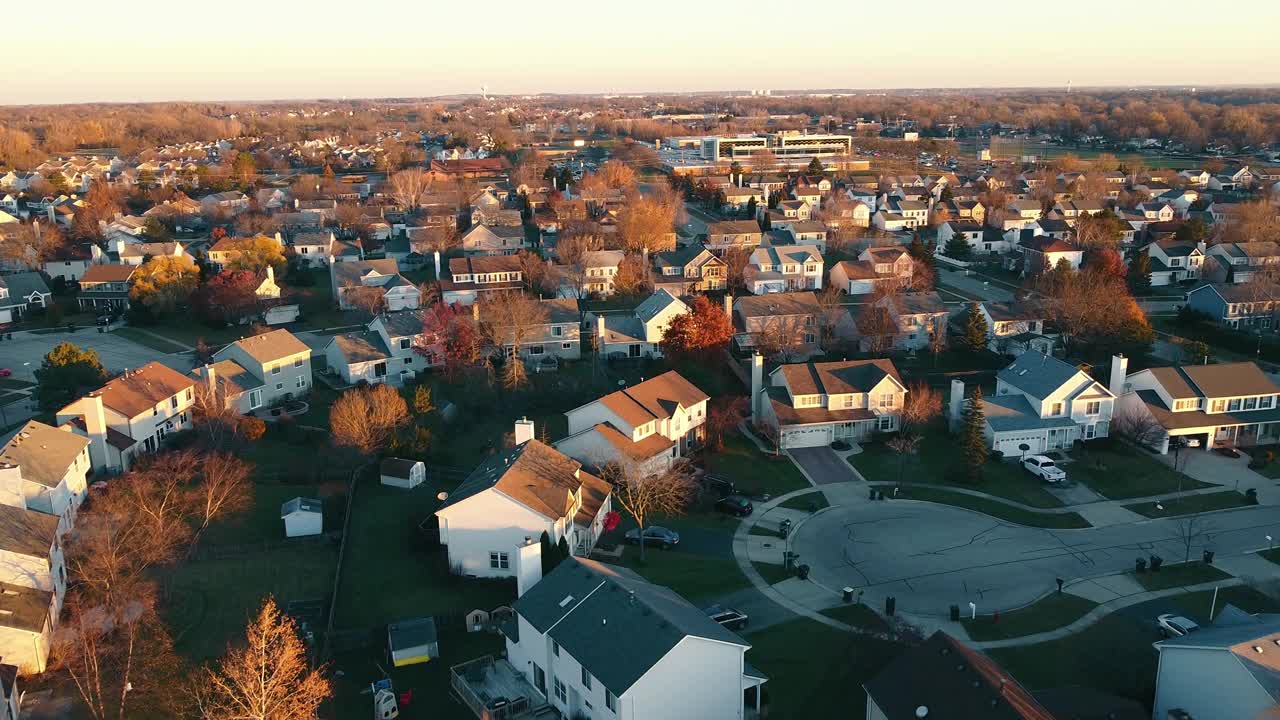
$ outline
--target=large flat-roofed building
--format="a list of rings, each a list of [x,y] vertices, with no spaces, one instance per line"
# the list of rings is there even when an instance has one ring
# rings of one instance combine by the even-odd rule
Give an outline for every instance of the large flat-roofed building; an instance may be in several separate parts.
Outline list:
[[[664,140],[660,149],[665,162],[672,171],[690,172],[736,161],[748,167],[753,155],[765,151],[772,153],[780,163],[791,165],[808,164],[813,158],[846,157],[853,153],[853,137],[848,135],[810,133],[794,130],[766,133],[743,134],[728,136],[692,136],[672,137]]]

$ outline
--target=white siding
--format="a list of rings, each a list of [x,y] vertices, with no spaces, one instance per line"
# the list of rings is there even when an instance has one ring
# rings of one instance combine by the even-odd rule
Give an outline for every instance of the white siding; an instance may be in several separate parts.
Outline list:
[[[437,512],[440,519],[440,542],[447,545],[450,568],[463,574],[481,577],[514,577],[514,561],[508,569],[490,568],[490,552],[508,552],[514,560],[514,550],[527,537],[537,540],[544,531],[549,534],[553,543],[559,541],[560,533],[552,521],[493,489],[489,489]]]

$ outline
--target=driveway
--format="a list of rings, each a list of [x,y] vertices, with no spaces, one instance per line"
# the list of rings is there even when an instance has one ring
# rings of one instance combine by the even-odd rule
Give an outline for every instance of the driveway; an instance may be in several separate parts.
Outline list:
[[[829,447],[816,447],[814,448],[799,448],[787,449],[787,453],[807,477],[817,486],[854,481],[862,479]]]
[[[1013,295],[1011,291],[1002,286],[989,282],[978,276],[966,276],[962,270],[951,269],[939,263],[938,281],[943,286],[949,286],[970,295],[978,297],[984,300],[1006,302],[1013,300]]]
[[[94,349],[109,372],[117,373],[129,368],[135,368],[153,360],[159,361],[185,374],[193,368],[193,360],[191,354],[166,354],[110,333],[98,333],[95,328],[83,328],[74,332],[61,331],[49,333],[15,332],[13,339],[0,342],[0,366],[11,368],[16,379],[35,382],[34,370],[38,369],[44,356],[58,344],[65,341],[70,342],[83,349]]]
[[[904,612],[938,616],[945,615],[950,605],[976,602],[980,612],[1012,609],[1026,604],[1055,588],[1055,577],[1069,580],[1122,572],[1133,568],[1135,559],[1154,553],[1173,563],[1182,561],[1187,550],[1180,536],[1187,534],[1188,520],[1173,518],[1076,530],[1049,530],[1010,525],[987,516],[951,507],[907,500],[837,506],[809,518],[793,535],[791,546],[811,568],[811,580],[835,593],[846,586],[867,590],[868,602],[878,604],[885,595],[894,595]],[[1197,559],[1203,549],[1212,549],[1224,557],[1267,547],[1266,535],[1280,535],[1280,517],[1271,507],[1253,507],[1203,516],[1191,530],[1190,556]]]

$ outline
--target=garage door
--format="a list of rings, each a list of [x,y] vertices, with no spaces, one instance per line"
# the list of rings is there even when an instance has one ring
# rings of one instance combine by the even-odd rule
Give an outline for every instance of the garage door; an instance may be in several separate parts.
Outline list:
[[[1037,454],[1044,451],[1044,439],[1042,434],[1011,437],[1002,437],[996,442],[994,450],[1000,450],[1005,457],[1020,457],[1023,451],[1018,448],[1023,443],[1030,447],[1026,454]]]
[[[798,448],[827,446],[831,441],[831,426],[820,426],[791,429],[785,432],[782,439],[783,448]]]

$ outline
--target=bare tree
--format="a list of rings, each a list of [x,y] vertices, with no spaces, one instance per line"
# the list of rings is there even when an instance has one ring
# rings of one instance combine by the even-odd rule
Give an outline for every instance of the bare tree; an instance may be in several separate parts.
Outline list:
[[[345,303],[372,316],[378,315],[385,307],[385,292],[382,288],[375,286],[360,286],[345,290],[342,296]]]
[[[431,176],[420,170],[411,169],[399,171],[391,175],[388,179],[391,197],[403,207],[411,211],[417,210],[420,206],[423,196],[429,192],[433,184]]]
[[[246,627],[245,644],[229,647],[227,653],[215,666],[203,668],[191,684],[189,694],[199,720],[312,720],[323,703],[332,696],[333,688],[324,675],[325,668],[312,668],[294,620],[280,611],[273,598],[268,596],[257,616]]]
[[[897,434],[886,442],[886,446],[899,456],[899,466],[898,483],[902,482],[907,458],[918,453],[921,437],[913,433],[903,431]]]
[[[904,427],[908,429],[923,427],[941,415],[942,411],[942,398],[941,393],[922,381],[915,381],[911,385],[904,399],[904,403],[901,415]]]
[[[689,464],[681,459],[665,471],[655,474],[644,471],[638,464],[628,460],[607,464],[602,470],[601,477],[613,486],[613,498],[636,522],[640,530],[640,556],[644,558],[644,531],[653,515],[677,516],[683,514],[695,494],[696,488]]]
[[[1192,549],[1196,544],[1207,545],[1212,539],[1212,526],[1204,521],[1200,514],[1197,513],[1176,519],[1173,526],[1174,538],[1184,550],[1184,563],[1189,562]],[[1179,499],[1164,501],[1171,506],[1176,506]]]
[[[504,366],[503,383],[507,388],[519,388],[527,382],[527,374],[521,354],[521,350],[536,328],[544,324],[548,315],[546,308],[537,300],[521,292],[487,293],[480,307],[481,331],[492,351],[504,354],[507,360]]]
[[[200,478],[195,490],[193,509],[199,524],[192,547],[215,517],[228,513],[241,511],[248,508],[252,501],[252,486],[248,479],[253,467],[237,456],[229,453],[208,453],[200,458]]]
[[[1160,447],[1167,436],[1166,430],[1149,411],[1142,407],[1122,403],[1114,412],[1110,424],[1110,432],[1125,438],[1136,444],[1152,447]]]
[[[371,456],[386,446],[396,431],[410,420],[407,402],[392,386],[381,384],[369,387],[348,389],[336,400],[330,410],[330,424],[333,440],[338,445],[352,448],[365,456]]]

